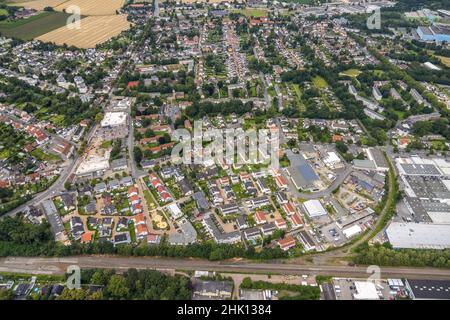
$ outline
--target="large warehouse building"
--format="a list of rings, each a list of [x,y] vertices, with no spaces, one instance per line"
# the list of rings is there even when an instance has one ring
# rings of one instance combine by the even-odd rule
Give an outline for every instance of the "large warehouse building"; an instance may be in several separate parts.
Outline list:
[[[327,212],[319,200],[308,200],[303,203],[304,208],[310,218],[318,217],[320,216],[327,215]]]
[[[424,280],[406,279],[406,288],[410,295],[413,300],[450,300],[450,281],[446,280]]]
[[[441,249],[450,248],[450,224],[429,224],[407,223],[394,222],[386,229],[386,235],[393,248],[431,249]]]

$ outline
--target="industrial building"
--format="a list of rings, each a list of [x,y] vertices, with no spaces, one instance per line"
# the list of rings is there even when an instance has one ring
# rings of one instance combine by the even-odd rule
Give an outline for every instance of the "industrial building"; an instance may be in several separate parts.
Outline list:
[[[450,248],[450,224],[424,224],[412,223],[392,222],[386,230],[386,235],[393,248],[429,249],[443,249]]]
[[[450,26],[438,24],[434,24],[434,25],[427,27],[429,26],[419,26],[416,31],[419,36],[421,40],[425,41],[444,42],[450,42]]]
[[[290,167],[286,169],[286,173],[292,181],[294,185],[297,189],[314,191],[317,190],[320,184],[320,179],[314,170],[305,158],[300,154],[294,154],[288,151],[287,154],[291,163]]]
[[[315,200],[309,200],[304,202],[303,205],[304,208],[310,218],[318,217],[320,216],[327,215],[327,212],[319,200],[313,199]]]
[[[413,300],[450,300],[450,281],[446,280],[425,280],[405,279],[405,285],[406,289]]]

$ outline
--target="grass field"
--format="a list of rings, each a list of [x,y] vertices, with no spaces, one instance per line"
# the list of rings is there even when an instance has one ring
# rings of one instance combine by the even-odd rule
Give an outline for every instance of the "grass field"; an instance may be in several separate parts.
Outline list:
[[[8,13],[9,12],[5,9],[0,9],[0,15],[5,15],[5,17]]]
[[[384,71],[382,70],[377,69],[373,71],[374,75],[378,76],[382,76],[384,73]]]
[[[324,88],[328,87],[328,85],[326,81],[326,80],[319,76],[317,76],[313,78],[313,82],[316,87],[320,89],[320,88]]]
[[[361,74],[361,71],[357,69],[351,69],[347,70],[338,74],[341,76],[346,76],[350,77],[355,78]]]
[[[29,40],[49,32],[60,27],[65,25],[69,15],[64,13],[54,12],[44,12],[34,16],[27,19],[19,20],[11,22],[0,22],[0,33],[5,36],[10,37],[17,38],[25,40]]]
[[[262,17],[266,17],[267,15],[267,10],[259,9],[243,9],[241,10],[233,10],[233,12],[237,13],[241,13],[241,14],[246,16],[247,17],[256,17],[254,18]]]
[[[31,152],[31,155],[40,161],[57,161],[61,160],[61,158],[55,154],[51,153],[47,153],[45,152],[41,149],[37,148]]]
[[[115,36],[119,35],[123,31],[129,29],[130,24],[127,20],[126,15],[111,15],[109,16],[89,16],[81,20],[81,25],[79,29],[70,29],[64,26],[40,36],[36,39],[46,42],[51,42],[60,45],[66,44],[75,46],[81,48],[94,48],[96,45],[104,42]]]

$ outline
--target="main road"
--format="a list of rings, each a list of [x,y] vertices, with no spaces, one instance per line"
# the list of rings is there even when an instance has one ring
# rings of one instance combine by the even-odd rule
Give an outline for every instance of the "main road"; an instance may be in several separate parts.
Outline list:
[[[199,259],[188,259],[145,257],[100,256],[80,256],[59,258],[21,257],[12,257],[0,258],[0,271],[31,274],[63,274],[69,265],[76,265],[83,269],[96,268],[115,269],[120,272],[130,268],[143,269],[172,270],[204,270],[221,272],[244,273],[280,274],[289,275],[329,275],[339,277],[345,277],[366,278],[370,276],[366,266],[342,266],[324,265],[318,266],[297,264],[286,262],[259,263],[245,260],[221,261],[211,261]],[[450,269],[398,267],[382,267],[380,277],[385,278],[407,278],[430,279],[450,279]]]

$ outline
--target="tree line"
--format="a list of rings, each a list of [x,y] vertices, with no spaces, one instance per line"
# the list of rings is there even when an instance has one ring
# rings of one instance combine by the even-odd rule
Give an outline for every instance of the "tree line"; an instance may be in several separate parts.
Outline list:
[[[74,242],[70,245],[66,246],[54,240],[48,223],[37,225],[27,223],[21,215],[14,217],[6,217],[0,221],[0,256],[68,256],[86,254],[116,254],[124,256],[154,256],[187,258],[191,257],[212,260],[221,260],[239,257],[248,259],[265,260],[287,258],[289,254],[278,248],[265,248],[258,252],[252,247],[245,249],[243,245],[238,245],[218,244],[210,242],[193,244],[184,246],[177,246],[171,245],[164,240],[158,245],[150,245],[146,246],[138,245],[121,245],[116,247],[110,242],[97,242],[86,244],[82,244],[78,242]]]

